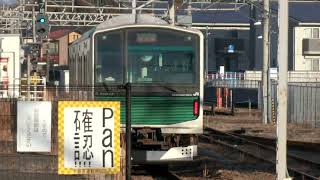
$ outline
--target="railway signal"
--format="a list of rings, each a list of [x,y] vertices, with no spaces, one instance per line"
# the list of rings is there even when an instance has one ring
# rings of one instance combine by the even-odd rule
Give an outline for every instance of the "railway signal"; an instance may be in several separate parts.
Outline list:
[[[46,39],[48,37],[49,29],[49,25],[47,16],[44,14],[38,14],[36,17],[36,23],[35,21],[36,30],[36,34],[37,34],[39,38],[44,39]]]
[[[40,61],[41,57],[41,44],[37,43],[31,43],[27,45],[30,47],[26,48],[29,50],[27,52],[30,56],[30,61],[33,66],[33,69],[36,70],[37,64]]]

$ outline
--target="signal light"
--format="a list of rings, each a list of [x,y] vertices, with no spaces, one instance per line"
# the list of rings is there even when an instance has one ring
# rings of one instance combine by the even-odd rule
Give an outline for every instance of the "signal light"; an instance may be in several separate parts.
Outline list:
[[[41,13],[37,14],[36,19],[36,34],[37,34],[39,38],[44,39],[46,39],[48,37],[49,29],[49,25],[47,19],[49,18],[44,14],[39,14]]]
[[[199,111],[200,107],[199,100],[195,100],[193,103],[193,115],[195,116],[199,116]]]
[[[43,18],[42,17],[39,21],[42,23],[45,23],[47,21]]]
[[[30,56],[30,61],[32,65],[32,69],[36,70],[37,68],[37,63],[40,61],[41,57],[41,44],[39,43],[29,43],[28,46],[29,47],[27,52]]]

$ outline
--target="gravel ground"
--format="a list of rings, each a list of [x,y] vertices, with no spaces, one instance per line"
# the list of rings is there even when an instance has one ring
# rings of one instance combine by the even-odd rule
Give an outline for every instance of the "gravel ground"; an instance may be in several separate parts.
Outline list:
[[[266,125],[261,123],[261,113],[256,110],[252,110],[251,114],[249,114],[248,110],[244,109],[236,109],[236,112],[234,116],[229,115],[225,115],[205,116],[204,124],[209,127],[224,131],[231,131],[236,130],[245,129],[247,135],[252,135],[272,138],[276,138],[276,125],[272,123]],[[304,125],[288,123],[287,134],[288,140],[297,141],[311,142],[316,143],[320,143],[320,128],[312,128]]]
[[[205,179],[222,180],[271,180],[276,179],[275,175],[269,173],[263,172],[257,172],[259,171],[253,172],[240,172],[236,170],[234,170],[218,169],[212,176],[208,177],[182,177],[183,180],[201,180]],[[135,180],[150,180],[157,179],[150,176],[133,176],[132,179]]]
[[[240,172],[236,170],[230,170],[220,169],[215,172],[212,177],[182,177],[182,179],[187,180],[201,180],[205,179],[222,180],[271,180],[276,179],[275,175],[269,173],[263,172]]]

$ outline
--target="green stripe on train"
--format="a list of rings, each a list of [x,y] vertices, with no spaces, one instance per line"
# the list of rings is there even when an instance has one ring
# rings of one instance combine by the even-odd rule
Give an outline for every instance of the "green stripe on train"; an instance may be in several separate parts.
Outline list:
[[[193,115],[193,104],[194,100],[198,99],[198,97],[132,97],[132,102],[131,106],[132,110],[132,125],[141,125],[145,124],[152,125],[167,125],[179,123],[189,121],[197,118]],[[126,113],[125,108],[125,97],[115,97],[101,96],[97,96],[95,100],[110,101],[121,101],[121,123],[125,125],[125,117]]]

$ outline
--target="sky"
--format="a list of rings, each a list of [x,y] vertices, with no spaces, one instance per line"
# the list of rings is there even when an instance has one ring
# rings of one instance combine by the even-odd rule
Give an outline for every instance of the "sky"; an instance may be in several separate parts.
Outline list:
[[[13,4],[17,1],[15,0],[0,0],[0,4],[4,4],[2,3],[7,4]]]

